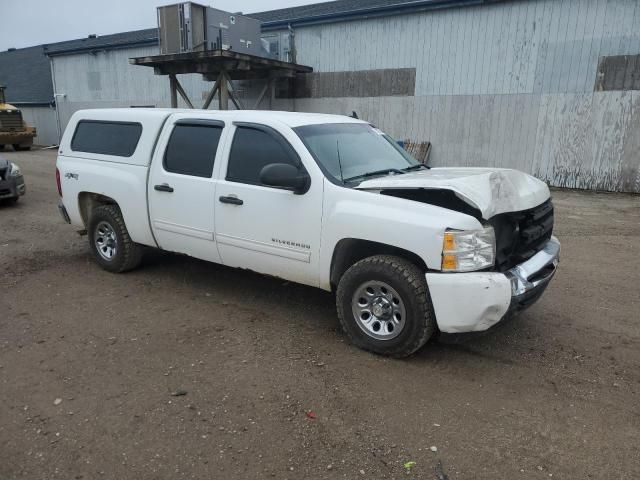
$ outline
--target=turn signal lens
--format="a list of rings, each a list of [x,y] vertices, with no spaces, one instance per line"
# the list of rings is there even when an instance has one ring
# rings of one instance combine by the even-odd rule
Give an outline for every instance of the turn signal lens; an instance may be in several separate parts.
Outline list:
[[[443,255],[442,264],[442,269],[444,270],[455,271],[457,268],[458,263],[457,261],[457,257],[454,255],[449,255]]]
[[[445,232],[444,239],[444,244],[443,251],[446,252],[451,252],[455,251],[456,242],[455,241],[455,237],[453,233],[451,232]]]

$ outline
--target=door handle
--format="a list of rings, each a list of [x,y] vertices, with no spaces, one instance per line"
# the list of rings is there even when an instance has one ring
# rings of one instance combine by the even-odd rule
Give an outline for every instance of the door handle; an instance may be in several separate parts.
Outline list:
[[[219,197],[219,202],[235,205],[243,205],[243,200],[233,196],[223,196]]]
[[[157,191],[166,192],[170,193],[174,192],[174,189],[172,187],[165,183],[166,184],[155,185],[154,188]]]

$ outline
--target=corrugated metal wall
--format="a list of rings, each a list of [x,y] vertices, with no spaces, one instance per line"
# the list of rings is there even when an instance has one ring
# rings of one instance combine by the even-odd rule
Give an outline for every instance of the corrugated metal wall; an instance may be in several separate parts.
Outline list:
[[[99,51],[94,54],[80,54],[57,56],[52,57],[54,81],[56,93],[63,93],[66,97],[58,97],[58,104],[63,131],[72,114],[78,109],[141,106],[170,107],[169,77],[153,75],[153,69],[129,64],[129,58],[159,54],[157,46],[103,51]],[[204,96],[213,84],[202,80],[202,75],[180,75],[179,80],[195,105],[202,104]],[[180,97],[178,106],[187,108]]]
[[[337,97],[334,87],[324,88],[316,82],[314,92],[330,92],[331,98],[303,98],[278,100],[276,108],[349,114],[353,111],[399,138],[418,143],[429,141],[433,144],[431,165],[506,166],[527,171],[557,186],[603,190],[640,192],[640,90],[594,91],[600,56],[640,54],[640,0],[521,0],[476,7],[447,9],[408,15],[296,28],[297,61],[321,72],[415,69],[415,90],[411,96],[372,96],[391,89],[371,87],[371,96]],[[168,78],[153,75],[151,69],[129,65],[129,57],[157,54],[157,46],[77,55],[54,57],[56,92],[68,94],[59,104],[64,126],[71,113],[79,108],[140,105],[169,106]],[[180,80],[197,104],[210,86],[198,74]],[[247,85],[246,98],[250,97],[256,85]],[[391,71],[376,78],[394,78]]]
[[[19,106],[23,116],[23,120],[30,126],[35,126],[37,130],[37,137],[33,140],[36,145],[48,146],[58,144],[58,138],[55,109],[47,106]]]
[[[594,92],[599,56],[640,54],[640,2],[633,0],[532,0],[509,2],[477,7],[450,9],[403,16],[300,28],[296,30],[297,60],[319,72],[404,68],[416,68],[415,97],[313,98],[280,102],[281,106],[303,111],[318,111],[350,114],[353,110],[398,137],[416,142],[429,141],[433,144],[431,163],[437,165],[501,166],[522,169],[548,181],[553,185],[578,188],[640,192],[640,91]]]

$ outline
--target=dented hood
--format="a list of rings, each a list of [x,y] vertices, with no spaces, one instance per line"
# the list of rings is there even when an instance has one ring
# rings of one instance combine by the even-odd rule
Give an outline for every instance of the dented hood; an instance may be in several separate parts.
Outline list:
[[[369,179],[362,182],[355,188],[369,190],[402,189],[426,189],[451,190],[462,200],[481,212],[483,218],[488,219],[502,213],[526,210],[537,206],[545,202],[550,196],[549,190],[546,184],[530,175],[519,171],[508,169],[484,168],[434,168],[405,174],[391,175]]]

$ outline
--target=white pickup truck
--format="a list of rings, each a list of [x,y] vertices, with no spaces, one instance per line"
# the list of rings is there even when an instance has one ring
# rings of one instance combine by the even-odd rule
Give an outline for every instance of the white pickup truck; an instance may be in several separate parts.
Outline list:
[[[107,109],[78,111],[69,122],[60,145],[56,171],[62,218],[87,234],[90,248],[97,263],[111,272],[124,272],[139,265],[144,247],[154,247],[233,267],[247,269],[335,292],[340,323],[351,341],[357,346],[381,354],[404,358],[419,349],[436,333],[482,331],[538,299],[554,275],[559,261],[560,244],[553,234],[553,208],[546,184],[524,173],[506,169],[466,168],[429,168],[416,161],[390,137],[366,122],[343,116],[265,111],[211,111],[156,109]]]

